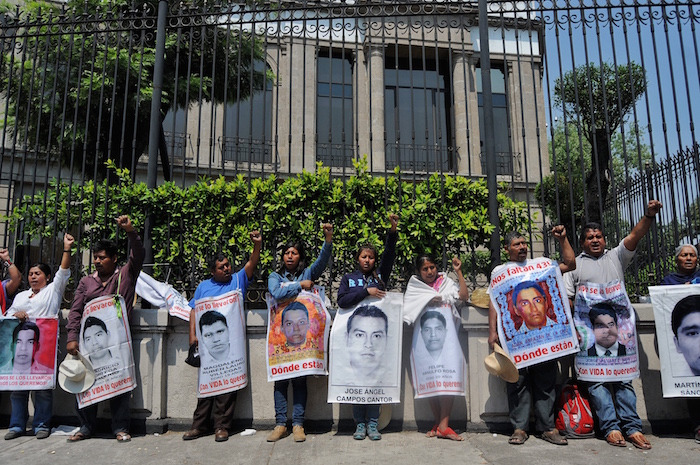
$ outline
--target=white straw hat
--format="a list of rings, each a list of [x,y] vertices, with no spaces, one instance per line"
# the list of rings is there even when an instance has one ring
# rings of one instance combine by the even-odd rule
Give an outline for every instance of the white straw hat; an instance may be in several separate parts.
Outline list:
[[[75,394],[81,393],[89,389],[95,383],[95,374],[91,364],[82,354],[78,353],[77,357],[69,353],[59,367],[58,374],[58,384],[66,391]]]
[[[492,374],[500,377],[506,381],[512,383],[518,381],[519,375],[517,367],[503,350],[500,345],[496,343],[494,346],[494,352],[487,356],[484,362],[486,369]]]

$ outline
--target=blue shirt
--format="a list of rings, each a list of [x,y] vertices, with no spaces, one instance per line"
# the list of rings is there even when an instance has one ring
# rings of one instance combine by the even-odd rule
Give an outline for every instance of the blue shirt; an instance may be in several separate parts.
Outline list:
[[[275,272],[271,273],[268,279],[268,289],[273,298],[278,301],[284,300],[295,297],[302,291],[299,281],[310,280],[314,281],[319,278],[325,269],[332,253],[332,243],[328,243],[324,241],[320,254],[316,261],[302,271],[298,276],[286,271],[282,274]],[[283,286],[282,283],[290,283]]]
[[[189,303],[190,307],[195,308],[196,301],[208,297],[214,297],[225,294],[232,291],[240,289],[243,296],[245,298],[247,288],[250,282],[244,268],[243,268],[233,275],[228,283],[224,283],[216,281],[212,278],[201,282],[198,286],[193,297]]]

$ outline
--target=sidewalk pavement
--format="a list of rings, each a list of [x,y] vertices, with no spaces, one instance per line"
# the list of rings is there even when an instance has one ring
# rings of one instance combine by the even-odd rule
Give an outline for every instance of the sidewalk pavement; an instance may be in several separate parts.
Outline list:
[[[613,447],[598,439],[570,440],[568,446],[555,446],[533,436],[522,446],[512,446],[507,443],[508,436],[488,433],[461,433],[466,441],[460,442],[425,437],[422,433],[407,431],[383,434],[382,441],[355,441],[350,434],[332,432],[321,434],[308,434],[306,443],[295,443],[291,436],[274,443],[265,442],[268,431],[259,431],[251,436],[232,435],[227,442],[215,443],[213,435],[190,441],[182,441],[182,432],[173,432],[157,435],[135,436],[130,443],[119,443],[113,438],[95,438],[77,443],[66,443],[66,436],[53,435],[46,439],[40,440],[27,436],[8,441],[0,440],[0,462],[5,464],[58,465],[103,464],[241,464],[328,465],[345,464],[354,465],[367,464],[390,465],[417,464],[437,465],[450,464],[478,464],[539,465],[543,464],[632,465],[668,463],[673,464],[699,463],[700,447],[691,437],[647,435],[654,448],[649,451],[640,451],[629,445],[625,448]],[[8,431],[1,430],[0,439]]]

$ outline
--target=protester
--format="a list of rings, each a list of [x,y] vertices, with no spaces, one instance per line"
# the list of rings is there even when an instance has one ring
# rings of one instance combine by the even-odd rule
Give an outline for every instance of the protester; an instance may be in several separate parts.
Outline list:
[[[544,440],[556,445],[567,445],[567,441],[554,426],[555,387],[557,372],[557,360],[550,360],[519,369],[519,377],[516,382],[507,384],[510,421],[515,430],[508,440],[511,445],[521,445],[528,439],[531,410],[531,404],[534,400],[535,425]],[[510,232],[505,236],[504,247],[509,259],[507,263],[497,267],[492,271],[490,289],[496,275],[511,267],[524,267],[528,265],[528,245],[524,236],[517,232]],[[563,274],[576,268],[575,254],[567,238],[565,226],[559,225],[553,228],[551,233],[559,242],[563,259],[558,268]],[[524,314],[525,305],[518,306],[518,297],[514,288],[513,295],[516,312],[524,316],[521,328],[526,327],[529,318],[534,331],[544,326],[533,321],[545,321],[546,313],[544,306],[537,302],[538,309],[531,310],[543,313],[537,317]],[[489,312],[489,345],[492,349],[499,338],[497,326],[498,316],[496,308],[491,302]],[[532,294],[533,301],[537,294],[541,296],[544,291],[541,288]]]
[[[321,276],[327,265],[332,253],[332,238],[333,228],[331,224],[327,223],[322,225],[325,239],[318,258],[310,266],[306,266],[306,255],[304,245],[301,241],[291,241],[284,245],[281,256],[281,265],[279,271],[271,273],[268,279],[268,291],[277,302],[293,299],[303,290],[311,290],[316,280]],[[307,399],[307,376],[298,377],[274,382],[274,398],[276,426],[267,438],[267,442],[274,442],[287,436],[287,413],[288,407],[287,398],[288,388],[291,380],[293,395],[293,434],[295,442],[303,442],[306,438],[303,426]],[[290,341],[291,335],[294,331],[294,324],[292,320],[295,314],[301,314],[302,306],[306,312],[305,323],[308,327],[308,312],[303,305],[297,310],[287,308],[283,314],[282,329],[287,338],[287,344],[301,345],[304,341]],[[285,324],[290,324],[291,332],[288,336]],[[305,341],[306,332],[302,333]]]
[[[74,243],[74,237],[66,233],[63,239],[63,251],[60,267],[51,283],[51,270],[49,266],[43,263],[35,263],[29,268],[28,277],[30,289],[18,293],[14,299],[13,304],[7,311],[7,316],[19,319],[23,324],[34,323],[28,322],[28,318],[56,318],[60,308],[64,292],[70,276],[71,248]],[[33,431],[37,439],[44,439],[50,435],[53,398],[53,390],[35,390],[34,399]],[[28,416],[28,401],[31,390],[15,391],[10,394],[12,410],[9,431],[5,437],[6,441],[24,435]],[[34,354],[39,348],[38,326],[35,333],[32,329],[33,337],[33,350]],[[35,363],[33,353],[30,365]]]
[[[700,341],[697,336],[700,332],[700,327],[694,327],[694,339],[687,338],[688,342],[695,340],[692,345],[680,342],[684,337],[683,326],[687,316],[693,315],[696,322],[700,313],[699,297],[692,296],[691,300],[682,299],[675,307],[672,314],[672,327],[674,335],[674,342],[678,351],[683,354],[692,370],[692,363],[697,364],[694,374],[700,376],[700,357],[693,358],[688,355],[694,350],[700,350]],[[677,272],[669,274],[662,280],[661,285],[675,285],[688,284],[692,281],[700,278],[700,271],[697,267],[698,255],[696,246],[685,244],[677,247],[675,253]],[[696,442],[700,444],[700,398],[689,398],[687,402],[689,414],[694,427],[694,437]],[[695,304],[692,308],[691,302]],[[679,328],[681,336],[679,339]]]
[[[212,278],[199,284],[189,305],[194,309],[198,300],[203,298],[220,296],[233,291],[239,291],[244,299],[249,284],[260,258],[262,239],[259,231],[252,231],[249,236],[254,245],[253,251],[243,268],[232,276],[230,260],[221,253],[216,254],[209,260],[208,265]],[[227,441],[233,422],[233,414],[238,391],[233,391],[209,397],[198,398],[191,429],[183,434],[183,440],[192,440],[209,434],[213,427],[216,442]],[[191,310],[189,325],[189,341],[190,345],[197,343],[195,310]],[[222,342],[216,344],[215,351],[218,355]],[[217,322],[215,318],[205,324],[212,326]],[[200,330],[204,336],[203,326]],[[229,343],[227,338],[225,344]]]
[[[587,283],[606,284],[619,281],[625,294],[624,271],[633,259],[637,245],[651,227],[656,216],[662,207],[658,200],[650,200],[647,205],[645,214],[618,246],[609,251],[605,249],[605,239],[602,227],[599,223],[589,223],[583,226],[580,237],[580,244],[583,251],[576,259],[576,270],[565,276],[566,289],[570,299],[574,298],[579,285]],[[642,432],[642,425],[636,407],[636,395],[631,381],[587,383],[591,403],[599,422],[599,428],[609,444],[625,448],[626,444],[622,430],[635,447],[646,450],[652,446]]]
[[[22,276],[16,265],[10,260],[9,251],[3,248],[0,252],[0,259],[2,263],[0,266],[9,274],[10,278],[2,281],[0,284],[0,310],[3,316],[5,315],[7,310],[10,305],[9,301],[18,289],[21,283]]]
[[[698,251],[695,246],[688,244],[677,246],[674,253],[677,271],[668,275],[661,281],[660,285],[668,285],[689,284],[695,280],[695,283],[700,283],[700,270],[698,270]]]
[[[398,236],[397,229],[399,218],[397,214],[389,213],[389,219],[391,226],[386,237],[384,251],[378,267],[377,264],[377,250],[370,244],[360,246],[355,256],[358,266],[357,270],[343,276],[339,286],[337,303],[342,308],[350,308],[356,305],[369,296],[383,298],[386,294],[387,285],[391,274],[395,257],[395,248]],[[380,405],[376,404],[353,404],[353,416],[356,423],[356,430],[353,436],[356,440],[361,440],[368,436],[372,440],[380,440],[381,436],[377,427],[379,415]]]
[[[452,325],[457,333],[462,318],[454,306],[457,300],[464,302],[469,298],[468,288],[461,269],[462,263],[458,257],[452,257],[452,267],[458,278],[458,286],[443,273],[438,273],[435,259],[430,255],[422,255],[417,258],[415,265],[416,274],[409,280],[404,300],[404,320],[412,324],[417,320],[421,323],[413,331],[419,331],[430,358],[411,356],[415,362],[413,370],[424,372],[429,366],[441,364],[451,368],[464,366],[463,354],[460,360],[446,360],[440,361],[447,338],[448,324]],[[452,395],[439,395],[428,398],[434,419],[434,426],[425,436],[461,441],[465,440],[449,426],[450,414],[453,406],[455,395],[464,395],[464,389]],[[452,318],[449,322],[441,312],[431,309],[444,304],[449,305]],[[421,291],[426,285],[438,294],[433,298],[434,293]],[[411,310],[414,305],[420,307],[419,313]],[[415,385],[418,378],[414,375],[414,388],[417,392],[419,387]],[[419,365],[420,360],[423,364]]]
[[[79,336],[84,307],[91,301],[101,296],[118,295],[124,298],[128,320],[130,318],[133,308],[137,276],[141,270],[145,255],[145,250],[141,239],[135,230],[128,215],[120,215],[116,221],[119,227],[127,234],[131,247],[131,251],[126,265],[119,267],[117,263],[118,257],[116,244],[110,241],[102,240],[96,243],[92,249],[95,272],[82,278],[77,287],[70,311],[67,324],[68,340],[66,348],[71,355],[77,355],[79,350]],[[112,431],[119,442],[127,442],[132,439],[129,433],[130,417],[130,392],[126,392],[109,399],[112,418]],[[97,432],[97,416],[99,402],[76,410],[81,424],[79,431],[68,438],[68,442],[75,442],[87,439]]]

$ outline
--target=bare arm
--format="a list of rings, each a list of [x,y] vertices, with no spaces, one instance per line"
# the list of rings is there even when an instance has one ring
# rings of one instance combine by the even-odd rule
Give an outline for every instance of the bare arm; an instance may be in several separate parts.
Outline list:
[[[459,283],[459,299],[466,302],[469,298],[469,293],[466,282],[461,269],[462,263],[460,259],[455,255],[452,260],[452,265],[454,270],[458,277]]]
[[[489,302],[489,315],[488,319],[489,325],[489,336],[488,341],[490,349],[493,349],[495,343],[498,342],[497,319],[497,312],[495,308],[491,302]]]
[[[260,256],[261,251],[262,239],[260,232],[258,230],[250,232],[250,237],[254,244],[254,248],[252,253],[244,267],[248,279],[252,279],[254,271],[257,266],[259,262]]]
[[[562,225],[556,225],[551,231],[552,235],[558,240],[561,248],[562,255],[562,259],[559,265],[562,274],[575,269],[576,267],[576,258],[575,253],[570,243],[566,234],[566,228]]]
[[[10,277],[10,282],[5,286],[8,296],[14,295],[21,284],[22,276],[17,266],[10,261],[9,251],[6,249],[2,249],[4,250],[0,250],[0,257],[4,262],[5,265],[8,266],[8,273]]]
[[[63,242],[63,252],[61,261],[61,265],[60,265],[62,269],[66,269],[70,268],[70,266],[72,259],[72,252],[71,248],[75,241],[72,235],[65,232]]]
[[[647,207],[644,217],[636,224],[628,236],[626,236],[623,243],[626,249],[632,251],[636,250],[639,241],[644,237],[651,227],[656,216],[662,207],[662,204],[657,200],[650,200]]]

